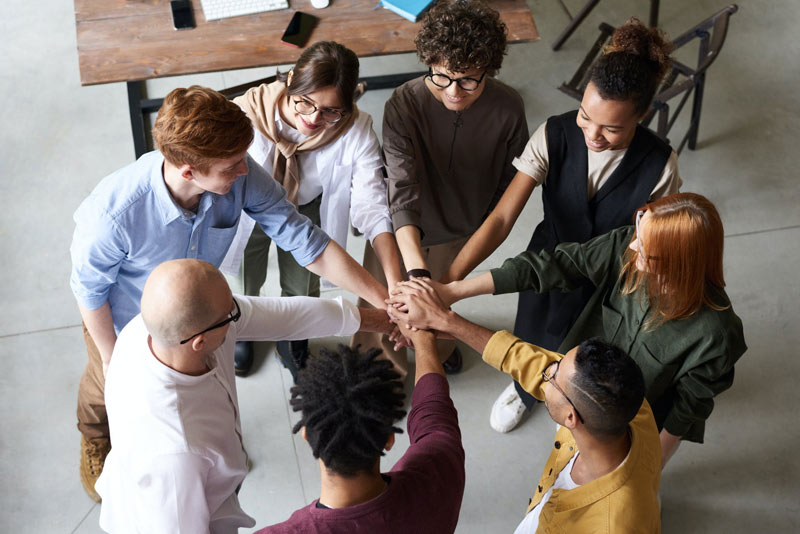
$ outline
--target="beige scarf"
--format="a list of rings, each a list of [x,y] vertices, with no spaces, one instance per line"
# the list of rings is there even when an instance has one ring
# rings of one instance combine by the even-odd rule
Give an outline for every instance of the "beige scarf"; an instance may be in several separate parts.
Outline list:
[[[354,106],[353,112],[345,115],[340,121],[323,129],[318,133],[308,137],[299,143],[288,141],[280,137],[275,120],[275,111],[277,105],[281,117],[290,117],[295,112],[289,100],[284,82],[276,81],[269,84],[264,84],[250,89],[243,95],[233,100],[248,116],[256,129],[275,145],[273,164],[273,176],[287,191],[289,201],[296,205],[300,179],[296,154],[300,152],[310,152],[330,144],[348,131],[357,117],[358,109]]]

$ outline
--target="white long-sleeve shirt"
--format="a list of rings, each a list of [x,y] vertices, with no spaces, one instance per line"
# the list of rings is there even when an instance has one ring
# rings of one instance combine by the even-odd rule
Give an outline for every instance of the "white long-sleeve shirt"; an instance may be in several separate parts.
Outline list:
[[[252,527],[256,522],[241,509],[236,493],[247,472],[247,456],[242,441],[234,368],[234,347],[237,340],[305,339],[310,337],[351,336],[360,326],[359,310],[349,301],[300,297],[274,298],[237,296],[242,318],[230,326],[224,342],[208,358],[209,371],[201,376],[184,375],[164,365],[150,352],[147,330],[139,314],[119,333],[107,374],[105,393],[112,447],[95,487],[102,498],[100,526],[109,533],[235,533],[239,527]]]
[[[349,130],[334,142],[317,150],[297,154],[301,180],[298,195],[298,205],[306,204],[322,194],[320,209],[320,228],[345,249],[349,222],[371,242],[381,233],[393,231],[389,210],[379,141],[372,127],[372,117],[362,110]],[[238,272],[244,249],[256,222],[243,214],[235,238],[221,267],[222,271],[231,274]],[[256,129],[253,143],[248,150],[248,154],[271,174],[275,145]],[[276,111],[275,120],[282,137],[297,142],[301,140],[302,135],[283,122]]]

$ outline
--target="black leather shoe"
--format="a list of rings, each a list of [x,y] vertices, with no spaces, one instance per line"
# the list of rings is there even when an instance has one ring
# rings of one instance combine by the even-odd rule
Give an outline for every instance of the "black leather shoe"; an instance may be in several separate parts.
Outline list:
[[[463,364],[463,357],[458,348],[455,348],[449,358],[443,363],[443,367],[446,374],[450,375],[459,373],[461,371]]]
[[[294,382],[296,383],[298,372],[305,367],[309,355],[308,344],[308,340],[299,340],[297,341],[278,341],[276,348],[279,358],[284,367],[291,373]]]
[[[254,357],[253,342],[240,341],[235,343],[235,372],[236,376],[243,377],[247,376],[250,372],[253,364]]]

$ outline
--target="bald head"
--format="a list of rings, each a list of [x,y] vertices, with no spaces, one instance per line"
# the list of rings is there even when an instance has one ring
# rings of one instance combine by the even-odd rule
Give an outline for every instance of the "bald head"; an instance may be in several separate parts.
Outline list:
[[[142,316],[151,337],[164,346],[171,346],[221,320],[230,312],[232,295],[227,283],[217,268],[207,262],[191,259],[180,259],[162,263],[149,276],[144,288],[141,303]]]

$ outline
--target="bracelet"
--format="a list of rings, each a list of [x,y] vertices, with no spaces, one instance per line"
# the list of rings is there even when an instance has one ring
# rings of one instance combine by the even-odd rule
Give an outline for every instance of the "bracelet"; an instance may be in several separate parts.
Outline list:
[[[431,274],[429,270],[423,269],[412,269],[406,272],[409,279],[412,277],[420,278],[423,277],[427,278],[431,278]]]

